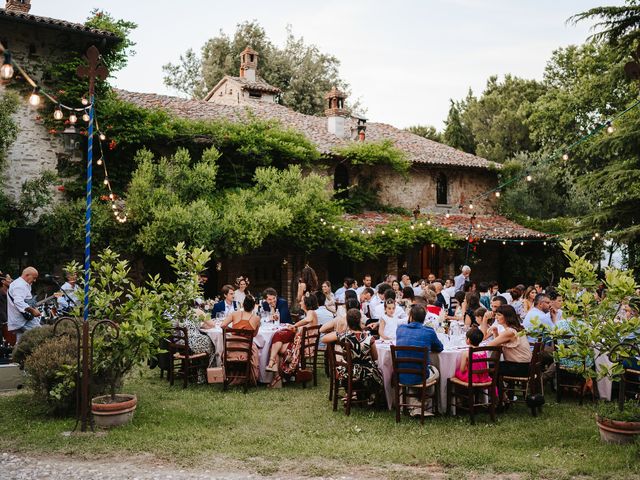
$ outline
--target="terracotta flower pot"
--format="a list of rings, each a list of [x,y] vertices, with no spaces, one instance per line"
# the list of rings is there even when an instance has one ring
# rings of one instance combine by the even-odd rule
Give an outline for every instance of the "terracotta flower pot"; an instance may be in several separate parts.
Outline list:
[[[596,414],[596,421],[599,427],[601,440],[608,443],[616,443],[621,444],[634,442],[636,437],[640,436],[640,422],[617,421],[601,417]]]
[[[94,421],[96,426],[103,428],[109,428],[123,425],[130,422],[137,406],[137,396],[128,394],[117,394],[114,401],[110,395],[101,396],[93,398],[91,407]]]

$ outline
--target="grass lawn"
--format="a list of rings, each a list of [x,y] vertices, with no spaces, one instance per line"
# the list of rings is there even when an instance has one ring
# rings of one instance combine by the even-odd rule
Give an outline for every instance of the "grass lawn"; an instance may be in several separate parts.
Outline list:
[[[188,466],[216,463],[234,466],[264,474],[325,475],[354,474],[362,470],[396,478],[426,478],[434,469],[456,478],[478,474],[511,474],[526,478],[566,478],[578,476],[602,478],[640,478],[640,446],[606,445],[600,442],[592,408],[587,402],[582,408],[570,400],[557,405],[549,395],[542,416],[534,419],[523,406],[518,406],[499,416],[497,424],[491,424],[488,417],[481,413],[475,426],[470,425],[467,418],[446,417],[428,418],[422,428],[417,420],[404,417],[400,424],[395,424],[393,412],[355,408],[349,418],[341,410],[333,412],[327,397],[328,383],[323,377],[318,388],[291,387],[279,390],[254,389],[245,395],[240,389],[222,393],[220,386],[193,386],[185,390],[159,379],[157,371],[143,371],[142,376],[129,378],[125,391],[138,394],[139,404],[132,424],[112,431],[104,436],[62,436],[61,432],[72,429],[73,419],[52,419],[31,402],[29,392],[0,396],[0,448],[5,451],[113,457],[150,454],[162,461]]]

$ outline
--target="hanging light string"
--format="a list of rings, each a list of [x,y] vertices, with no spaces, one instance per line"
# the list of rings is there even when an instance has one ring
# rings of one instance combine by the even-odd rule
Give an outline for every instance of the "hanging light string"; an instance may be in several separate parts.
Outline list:
[[[613,122],[619,119],[640,105],[640,98],[624,110],[618,113],[609,119],[598,125],[585,135],[564,148],[559,148],[556,152],[545,159],[533,164],[532,168],[550,163],[560,158],[564,161],[569,160],[569,153],[583,143],[603,130],[610,134],[614,132]],[[482,199],[494,194],[499,198],[501,189],[524,178],[528,181],[532,181],[531,169],[525,169],[524,173],[511,178],[500,184],[496,187],[479,194],[470,199],[468,209],[473,210],[473,202]],[[460,212],[464,209],[464,205],[459,205]]]
[[[34,89],[29,99],[30,106],[39,106],[41,94],[56,106],[53,114],[54,120],[62,120],[64,116],[62,109],[71,112],[68,119],[69,123],[75,127],[78,120],[76,113],[82,112],[82,119],[87,122],[89,121],[89,111],[93,106],[86,97],[81,98],[82,107],[73,107],[63,104],[54,96],[48,92],[31,77],[12,57],[11,53],[0,42],[0,54],[4,56],[3,63],[0,69],[0,78],[3,80],[8,80],[12,78],[16,69],[29,85]],[[124,208],[118,205],[116,201],[118,196],[113,192],[108,174],[106,160],[103,149],[102,142],[106,140],[106,136],[100,128],[94,111],[95,132],[93,136],[98,138],[97,144],[100,152],[100,156],[96,163],[103,168],[104,174],[104,178],[103,183],[107,188],[109,192],[108,198],[111,204],[114,215],[118,222],[123,223],[127,221],[127,216]]]

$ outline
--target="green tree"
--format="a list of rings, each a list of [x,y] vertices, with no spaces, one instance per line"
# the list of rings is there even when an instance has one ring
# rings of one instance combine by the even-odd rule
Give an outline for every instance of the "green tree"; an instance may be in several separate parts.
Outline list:
[[[477,101],[470,90],[465,100],[459,101],[450,100],[451,104],[445,124],[445,129],[443,133],[443,138],[446,144],[452,147],[465,151],[465,152],[475,154],[476,150],[476,141],[465,113],[468,107]]]
[[[340,78],[338,69],[341,62],[334,56],[321,52],[317,46],[306,44],[302,38],[295,38],[289,26],[284,47],[275,46],[268,37],[263,27],[255,21],[239,23],[232,38],[220,30],[219,35],[205,42],[200,58],[190,49],[181,56],[177,64],[169,63],[163,67],[165,84],[193,98],[203,98],[219,81],[225,75],[238,76],[240,64],[240,54],[248,45],[259,53],[258,74],[267,82],[281,89],[280,103],[302,113],[311,114],[322,114],[324,107],[324,95],[334,85],[347,92],[349,85]]]
[[[638,0],[626,0],[624,6],[610,6],[596,7],[572,16],[569,21],[574,23],[597,20],[597,23],[593,26],[593,30],[598,30],[592,35],[592,39],[599,41],[606,40],[611,44],[617,46],[621,51],[626,52],[632,51],[640,37],[640,5]]]
[[[406,129],[410,132],[423,137],[440,143],[444,143],[443,133],[438,131],[434,126],[428,125],[414,125],[416,126],[411,126]]]

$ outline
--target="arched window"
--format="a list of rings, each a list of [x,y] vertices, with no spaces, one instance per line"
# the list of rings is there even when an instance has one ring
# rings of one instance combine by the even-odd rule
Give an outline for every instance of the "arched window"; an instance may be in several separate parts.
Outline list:
[[[340,199],[344,199],[348,198],[348,193],[347,189],[349,185],[349,175],[347,167],[343,164],[336,165],[334,176],[334,186],[335,198]]]
[[[436,204],[443,205],[448,205],[448,184],[447,177],[443,173],[439,173],[436,179]]]

